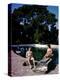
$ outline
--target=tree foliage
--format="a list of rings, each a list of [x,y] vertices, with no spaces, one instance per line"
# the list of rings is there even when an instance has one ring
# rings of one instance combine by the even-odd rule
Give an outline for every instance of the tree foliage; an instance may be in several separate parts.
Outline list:
[[[11,28],[12,33],[12,37],[11,35],[12,39],[12,44],[21,44],[36,43],[46,44],[49,43],[54,44],[58,44],[58,31],[55,26],[55,25],[57,21],[55,14],[49,12],[47,9],[48,6],[44,6],[34,5],[22,5],[24,6],[20,7],[19,8],[14,10],[13,13],[9,14],[12,15],[8,18],[10,19],[11,16],[12,18],[11,17],[12,24],[11,22],[12,26],[12,30]],[[51,25],[51,29],[49,32],[49,25]]]

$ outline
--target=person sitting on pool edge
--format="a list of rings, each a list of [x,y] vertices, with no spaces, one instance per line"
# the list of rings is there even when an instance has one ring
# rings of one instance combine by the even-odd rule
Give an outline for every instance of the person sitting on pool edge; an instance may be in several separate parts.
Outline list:
[[[48,46],[47,51],[43,58],[40,62],[40,63],[44,63],[48,61],[53,55],[53,52],[50,44],[46,45]]]
[[[27,60],[29,65],[31,69],[35,67],[35,61],[33,55],[31,48],[30,47],[26,53],[26,60]]]

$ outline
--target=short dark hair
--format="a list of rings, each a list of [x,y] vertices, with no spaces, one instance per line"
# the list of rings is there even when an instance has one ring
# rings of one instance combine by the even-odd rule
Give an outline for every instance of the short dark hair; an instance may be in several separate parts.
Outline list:
[[[51,46],[52,45],[48,44],[48,47],[51,48]]]

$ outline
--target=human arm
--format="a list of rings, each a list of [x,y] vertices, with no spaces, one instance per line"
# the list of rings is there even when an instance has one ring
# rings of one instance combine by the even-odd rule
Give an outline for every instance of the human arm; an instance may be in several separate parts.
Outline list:
[[[28,56],[28,52],[26,52],[26,59]]]

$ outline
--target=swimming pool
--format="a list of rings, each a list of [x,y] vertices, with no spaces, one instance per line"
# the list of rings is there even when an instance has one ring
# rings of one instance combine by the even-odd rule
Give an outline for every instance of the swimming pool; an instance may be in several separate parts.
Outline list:
[[[33,47],[35,48],[32,48],[33,55],[36,61],[37,59],[38,61],[42,59],[45,54],[47,49],[44,49],[40,48],[42,49],[37,48]]]

